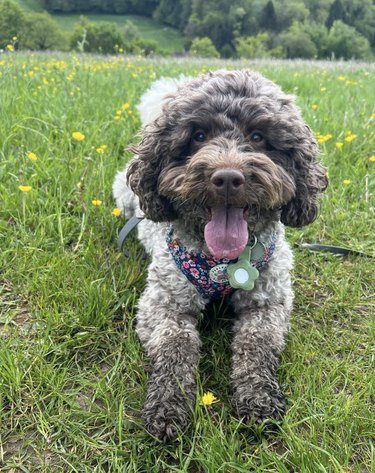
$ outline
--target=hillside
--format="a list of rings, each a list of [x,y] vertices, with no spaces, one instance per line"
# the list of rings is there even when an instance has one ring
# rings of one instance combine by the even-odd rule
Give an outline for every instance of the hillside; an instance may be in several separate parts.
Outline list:
[[[184,39],[182,34],[176,29],[165,25],[148,17],[144,17],[136,15],[121,15],[99,14],[84,14],[89,20],[96,23],[105,22],[110,22],[115,23],[120,29],[127,21],[131,21],[139,31],[142,37],[147,40],[153,40],[157,42],[160,47],[170,52],[180,52],[184,51]],[[66,32],[73,31],[75,25],[79,20],[80,14],[52,14],[51,15],[61,29]],[[17,3],[23,8],[30,11],[41,11],[40,5],[38,0],[17,0]]]

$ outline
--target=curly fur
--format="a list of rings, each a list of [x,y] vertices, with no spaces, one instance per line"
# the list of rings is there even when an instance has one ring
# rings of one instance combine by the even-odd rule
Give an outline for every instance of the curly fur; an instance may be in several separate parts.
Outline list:
[[[189,250],[208,251],[204,237],[204,228],[209,218],[208,209],[218,205],[243,207],[250,233],[255,233],[260,241],[267,242],[275,230],[278,234],[275,252],[267,268],[262,271],[252,291],[236,290],[230,301],[238,318],[234,325],[232,368],[233,403],[238,415],[245,421],[253,419],[259,422],[269,417],[279,419],[284,411],[284,401],[277,379],[278,358],[284,347],[293,299],[289,273],[293,264],[292,253],[284,238],[283,224],[295,227],[311,223],[317,216],[319,195],[327,186],[326,174],[318,159],[318,148],[310,128],[304,123],[292,97],[283,93],[279,87],[259,74],[248,71],[217,71],[194,79],[158,81],[142,99],[140,109],[144,122],[140,144],[132,148],[136,154],[126,169],[116,175],[113,192],[118,206],[124,209],[127,216],[142,211],[146,218],[138,226],[139,238],[152,256],[146,288],[139,301],[137,316],[137,333],[153,363],[143,415],[147,430],[155,436],[164,439],[172,438],[188,424],[196,393],[195,375],[199,359],[200,342],[196,316],[208,302],[181,273],[166,249],[165,234],[167,222],[173,222],[175,234]],[[233,192],[223,194],[214,186],[212,177],[216,170],[234,170],[244,177],[244,182]],[[265,138],[259,142],[252,138],[255,130]],[[194,138],[197,132],[205,133],[202,142]]]

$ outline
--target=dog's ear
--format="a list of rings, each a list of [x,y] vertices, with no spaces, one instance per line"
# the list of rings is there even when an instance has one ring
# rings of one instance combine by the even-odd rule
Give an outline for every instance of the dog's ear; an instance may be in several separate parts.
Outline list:
[[[292,163],[290,169],[295,179],[296,190],[294,198],[281,208],[281,221],[286,225],[296,227],[307,225],[314,221],[318,213],[318,199],[320,194],[326,189],[328,182],[326,171],[317,159],[319,152],[317,144],[310,128],[306,125],[299,123],[296,127],[298,138],[292,152]]]
[[[167,198],[159,195],[158,190],[158,179],[166,157],[169,153],[169,144],[166,136],[166,125],[163,115],[145,127],[141,133],[142,139],[139,145],[130,147],[130,150],[137,154],[130,163],[127,173],[127,179],[129,185],[133,191],[139,198],[141,210],[144,212],[146,218],[156,222],[172,220],[175,216],[172,204]]]

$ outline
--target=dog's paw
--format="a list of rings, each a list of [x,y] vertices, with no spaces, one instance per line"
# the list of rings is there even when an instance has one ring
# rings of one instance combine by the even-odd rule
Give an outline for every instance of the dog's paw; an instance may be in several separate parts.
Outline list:
[[[142,418],[148,432],[155,437],[165,442],[175,439],[188,425],[190,418],[188,406],[187,404],[181,404],[181,399],[175,400],[170,399],[167,401],[158,400],[153,402],[146,402],[142,412]]]
[[[236,411],[237,415],[244,423],[248,423],[254,421],[259,424],[268,419],[277,420],[281,420],[285,413],[285,402],[284,397],[277,383],[273,383],[260,387],[259,385],[255,388],[250,385],[237,386],[233,399],[233,404]]]

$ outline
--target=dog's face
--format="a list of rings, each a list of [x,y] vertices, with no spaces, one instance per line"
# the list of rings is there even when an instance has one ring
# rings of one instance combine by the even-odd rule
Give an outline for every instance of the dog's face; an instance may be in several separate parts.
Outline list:
[[[312,222],[317,214],[317,197],[327,186],[326,173],[317,160],[318,148],[310,129],[305,125],[291,97],[284,94],[279,87],[258,74],[245,71],[217,71],[184,83],[166,101],[161,115],[152,123],[144,128],[142,142],[134,150],[138,155],[129,166],[128,177],[131,188],[139,197],[141,207],[147,218],[156,221],[172,221],[179,218],[195,222],[198,231],[203,231],[209,251],[216,257],[234,259],[242,252],[248,241],[248,232],[262,214],[279,214],[283,223],[292,226],[301,226]]]

